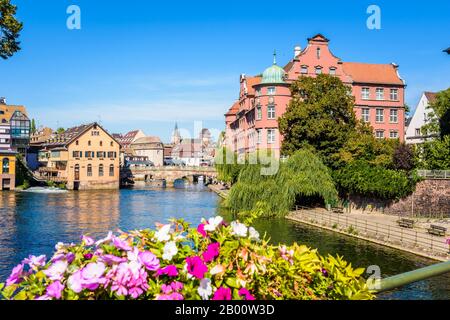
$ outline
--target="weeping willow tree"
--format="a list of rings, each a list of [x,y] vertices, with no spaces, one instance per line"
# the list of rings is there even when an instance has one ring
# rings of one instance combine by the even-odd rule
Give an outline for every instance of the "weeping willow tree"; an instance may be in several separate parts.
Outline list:
[[[259,150],[253,153],[239,155],[236,153],[224,147],[217,150],[215,158],[215,167],[218,173],[218,180],[228,183],[232,185],[236,183],[241,172],[245,170],[247,167],[255,165],[264,165],[269,164],[274,162],[271,150],[267,149]]]
[[[265,175],[261,174],[264,165],[260,163],[252,165],[248,165],[243,168],[239,174],[237,182],[232,188],[226,203],[233,213],[250,212],[256,210],[261,211],[263,216],[267,217],[282,216],[286,215],[300,199],[311,197],[318,197],[322,199],[324,204],[334,204],[337,200],[338,194],[331,176],[329,170],[314,153],[309,150],[303,149],[296,152],[284,163],[280,163],[277,172],[273,175]]]

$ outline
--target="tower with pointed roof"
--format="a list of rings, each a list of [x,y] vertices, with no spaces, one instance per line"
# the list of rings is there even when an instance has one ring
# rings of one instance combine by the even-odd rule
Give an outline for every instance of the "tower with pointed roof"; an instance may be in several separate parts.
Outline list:
[[[171,143],[175,145],[180,144],[182,139],[178,128],[178,124],[176,123],[175,122],[175,127],[173,133],[172,131]]]

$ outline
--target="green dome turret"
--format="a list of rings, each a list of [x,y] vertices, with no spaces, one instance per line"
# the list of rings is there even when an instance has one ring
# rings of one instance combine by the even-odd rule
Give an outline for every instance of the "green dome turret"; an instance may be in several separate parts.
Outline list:
[[[279,67],[276,63],[276,52],[274,52],[274,54],[273,65],[265,70],[263,73],[261,84],[270,84],[285,83],[284,78],[285,80],[285,72],[283,68]]]

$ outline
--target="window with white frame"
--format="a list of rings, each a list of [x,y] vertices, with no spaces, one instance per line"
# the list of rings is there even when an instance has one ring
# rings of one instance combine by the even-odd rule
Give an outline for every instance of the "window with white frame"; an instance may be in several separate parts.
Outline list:
[[[318,66],[320,67],[316,67],[315,69],[315,73],[317,74],[321,74],[322,72],[322,67]]]
[[[362,116],[361,117],[362,121],[368,123],[366,122],[370,122],[370,109],[368,108],[362,108],[362,113],[361,111]]]
[[[393,139],[397,139],[398,137],[398,131],[396,130],[390,130],[390,138]]]
[[[375,135],[377,139],[383,139],[384,137],[384,131],[382,130],[376,130]]]
[[[256,142],[258,143],[256,144],[261,144],[262,140],[262,133],[261,129],[257,129],[256,132],[257,138]]]
[[[382,88],[376,88],[376,100],[384,100],[384,89]]]
[[[275,129],[268,129],[267,132],[267,142],[268,144],[272,144],[275,143]]]
[[[307,74],[308,72],[308,66],[304,65],[302,66],[301,67],[301,74]]]
[[[361,89],[361,96],[363,100],[368,100],[370,96],[370,93],[369,88],[365,87]]]
[[[329,70],[329,74],[331,75],[335,75],[336,73],[336,68],[332,67],[330,67]]]
[[[390,123],[398,123],[398,110],[396,109],[391,109],[390,112]]]
[[[393,101],[398,101],[398,89],[390,89],[390,100]]]
[[[262,110],[261,105],[258,105],[256,108],[256,120],[261,120],[262,118]]]
[[[267,110],[267,118],[270,119],[275,119],[275,106],[273,105],[268,105]]]
[[[267,90],[267,94],[270,95],[274,95],[276,91],[275,87],[268,87]]]
[[[317,59],[320,59],[321,53],[321,49],[318,47],[316,50]]]
[[[384,122],[384,109],[376,109],[376,122],[380,123]]]
[[[420,128],[416,128],[415,130],[415,134],[416,136],[420,136],[421,134],[421,129]]]

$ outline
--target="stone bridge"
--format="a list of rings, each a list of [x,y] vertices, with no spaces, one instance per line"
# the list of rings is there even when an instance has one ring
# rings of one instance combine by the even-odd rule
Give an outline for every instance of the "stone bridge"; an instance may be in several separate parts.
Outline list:
[[[195,167],[167,166],[162,167],[135,167],[122,170],[121,177],[126,179],[127,178],[136,181],[152,181],[165,180],[166,184],[170,186],[173,185],[174,181],[180,179],[186,179],[191,182],[198,181],[198,177],[204,177],[204,181],[213,179],[217,177],[217,172],[214,167]]]

